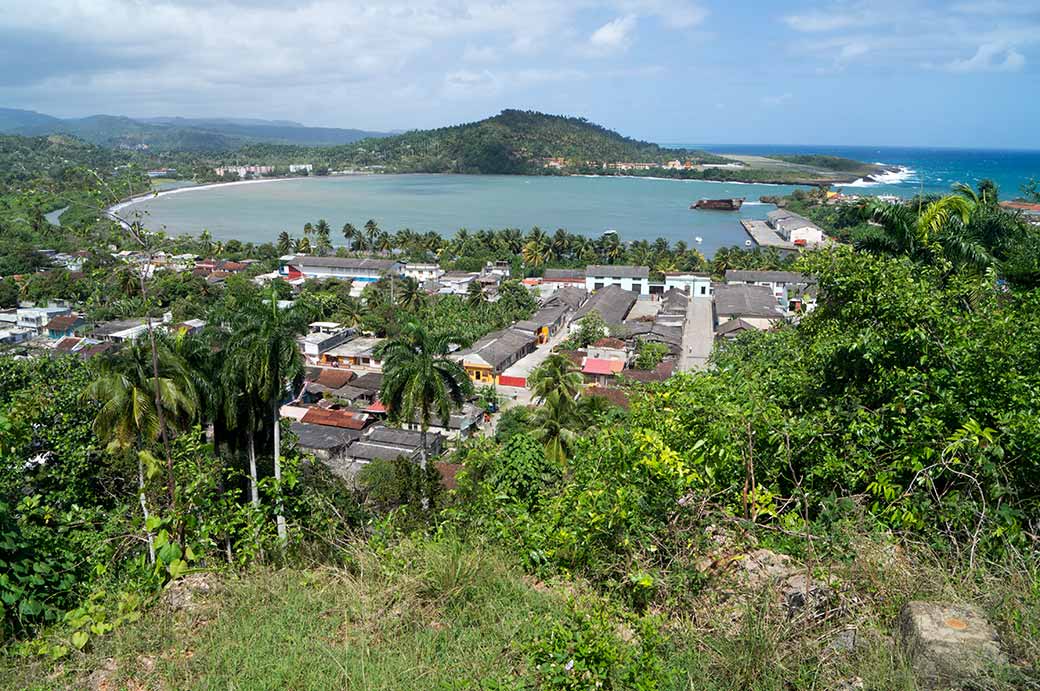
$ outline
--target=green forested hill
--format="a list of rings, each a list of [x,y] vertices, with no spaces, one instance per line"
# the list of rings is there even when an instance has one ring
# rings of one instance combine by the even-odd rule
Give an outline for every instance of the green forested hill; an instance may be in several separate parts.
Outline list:
[[[429,130],[419,130],[384,138],[365,140],[352,144],[309,151],[312,155],[325,157],[330,167],[337,168],[352,166],[384,166],[403,172],[519,173],[541,171],[543,158],[562,157],[570,162],[601,161],[661,162],[676,158],[691,159],[701,162],[724,162],[723,158],[701,151],[676,150],[629,138],[581,118],[551,115],[530,111],[506,110],[498,115],[476,122]],[[242,155],[264,158],[274,152],[269,146],[255,146],[242,149]],[[284,148],[278,148],[278,155],[284,155]]]

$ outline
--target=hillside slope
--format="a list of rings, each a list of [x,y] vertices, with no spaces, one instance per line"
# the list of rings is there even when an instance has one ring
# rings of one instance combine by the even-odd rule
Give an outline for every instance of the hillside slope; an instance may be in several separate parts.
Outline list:
[[[383,133],[352,129],[309,127],[285,121],[214,119],[153,118],[146,120],[119,116],[97,115],[80,118],[62,119],[28,110],[1,108],[0,113],[0,133],[33,136],[56,134],[69,134],[94,144],[111,147],[144,148],[163,151],[219,152],[234,149],[247,144],[260,142],[308,146],[333,146],[381,136]]]
[[[333,167],[345,165],[367,166],[384,165],[403,172],[442,172],[514,174],[542,170],[542,158],[559,157],[575,161],[605,161],[661,162],[673,158],[695,159],[700,162],[720,162],[726,160],[705,152],[668,149],[651,143],[632,139],[581,118],[551,115],[530,111],[504,110],[499,115],[475,122],[429,130],[413,131],[376,140],[369,140],[326,150]]]

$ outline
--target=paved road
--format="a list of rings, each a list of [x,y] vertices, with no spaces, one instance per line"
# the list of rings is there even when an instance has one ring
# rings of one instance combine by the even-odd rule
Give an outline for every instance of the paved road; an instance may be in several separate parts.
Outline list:
[[[688,309],[682,335],[682,350],[678,363],[680,371],[695,371],[704,369],[712,352],[714,336],[713,303],[712,298],[695,296],[688,301]]]

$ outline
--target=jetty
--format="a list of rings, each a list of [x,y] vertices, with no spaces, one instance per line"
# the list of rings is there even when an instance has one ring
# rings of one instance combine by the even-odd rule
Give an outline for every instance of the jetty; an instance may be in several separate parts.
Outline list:
[[[740,222],[745,231],[750,238],[754,246],[761,247],[770,247],[785,251],[798,252],[801,248],[793,243],[782,238],[767,222],[759,220],[752,220],[742,219]]]

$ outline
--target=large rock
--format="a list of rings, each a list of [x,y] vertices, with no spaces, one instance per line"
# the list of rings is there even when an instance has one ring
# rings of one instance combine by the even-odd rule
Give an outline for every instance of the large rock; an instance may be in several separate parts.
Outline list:
[[[979,610],[972,606],[940,602],[911,601],[902,610],[899,617],[900,634],[905,651],[920,685],[924,688],[940,688],[959,687],[996,665],[1006,664],[1008,660],[1000,648],[996,632]]]

